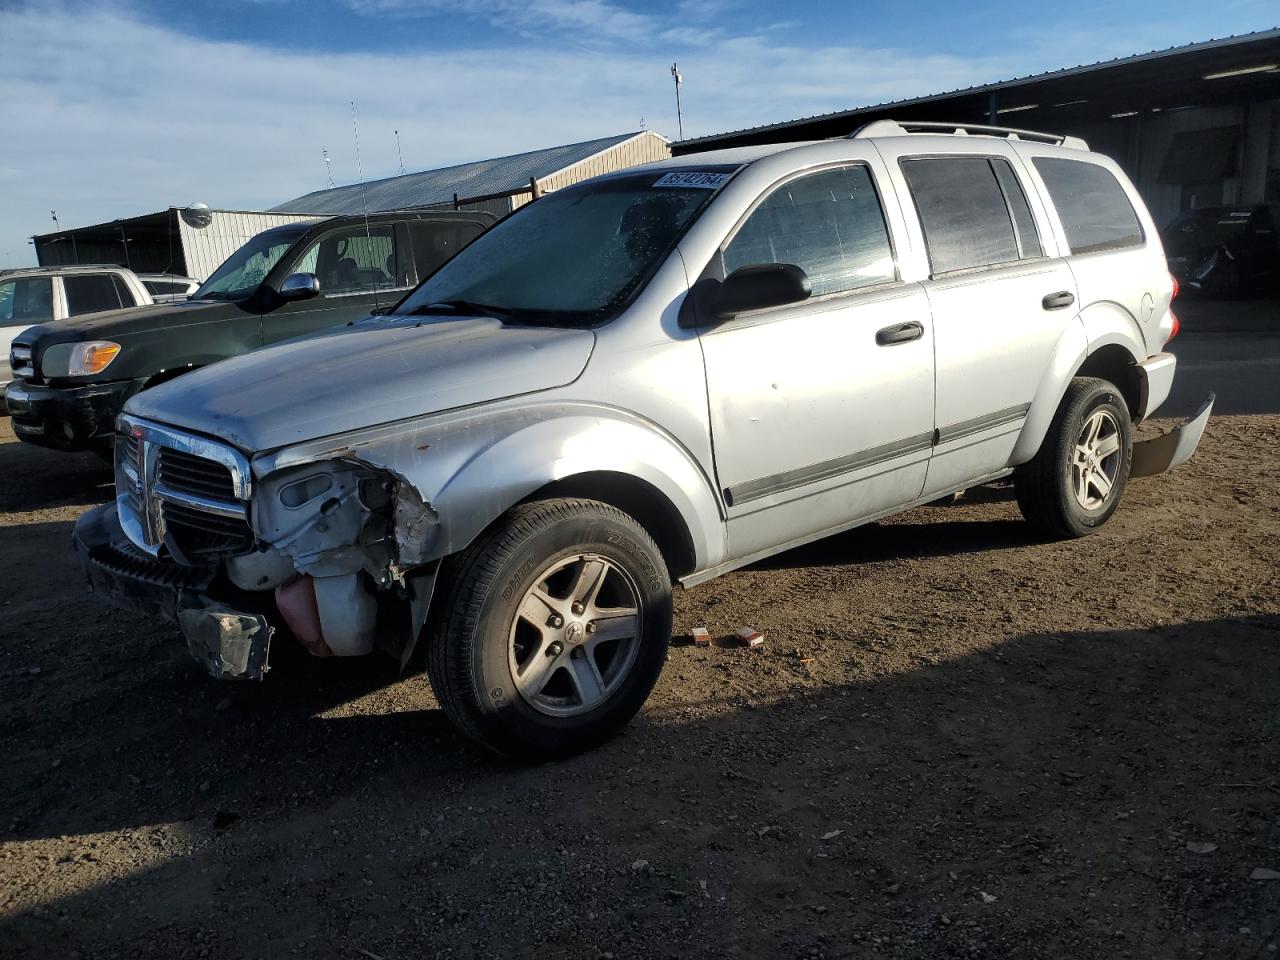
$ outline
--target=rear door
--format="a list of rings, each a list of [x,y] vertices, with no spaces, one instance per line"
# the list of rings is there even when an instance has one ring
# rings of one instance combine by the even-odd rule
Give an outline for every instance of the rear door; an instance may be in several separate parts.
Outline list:
[[[369,315],[376,306],[386,306],[400,299],[413,285],[413,273],[405,225],[401,223],[357,221],[326,231],[300,251],[287,273],[312,273],[319,279],[320,294],[310,299],[286,303],[262,316],[263,343],[271,343],[334,326]]]
[[[936,357],[936,442],[924,494],[942,492],[1005,469],[1037,389],[1046,375],[1057,345],[1069,325],[1076,324],[1076,286],[1070,267],[1057,253],[1046,212],[1018,176],[1023,164],[1004,143],[986,138],[953,154],[931,155],[912,151],[910,139],[881,141],[880,148],[906,188],[904,192],[920,220],[929,262],[929,276],[924,282],[933,317]]]
[[[923,484],[933,428],[933,346],[929,308],[921,286],[899,280],[888,222],[877,184],[884,170],[875,157],[798,173],[769,189],[730,235],[705,276],[724,276],[746,265],[789,262],[804,270],[813,285],[813,297],[800,303],[743,314],[699,334],[705,361],[716,473],[726,503],[732,552],[744,556],[884,511],[917,497]]]

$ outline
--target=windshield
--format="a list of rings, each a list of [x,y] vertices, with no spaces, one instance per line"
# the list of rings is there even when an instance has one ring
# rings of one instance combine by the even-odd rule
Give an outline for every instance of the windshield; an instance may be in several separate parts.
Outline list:
[[[731,177],[734,167],[701,168],[680,172],[654,171],[581,184],[556,191],[533,202],[484,233],[429,278],[396,309],[396,313],[459,311],[489,313],[510,321],[591,324],[609,318],[647,280],[718,187]]]
[[[253,293],[284,254],[307,229],[301,226],[298,230],[271,230],[255,236],[227,259],[190,298],[196,300],[234,300],[243,299]]]

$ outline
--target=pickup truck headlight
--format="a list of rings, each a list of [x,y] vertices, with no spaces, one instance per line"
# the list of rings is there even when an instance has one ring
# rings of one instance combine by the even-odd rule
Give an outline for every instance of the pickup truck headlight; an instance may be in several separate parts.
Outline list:
[[[121,344],[109,341],[90,341],[74,344],[70,353],[68,376],[79,376],[94,375],[106,369],[121,351]]]

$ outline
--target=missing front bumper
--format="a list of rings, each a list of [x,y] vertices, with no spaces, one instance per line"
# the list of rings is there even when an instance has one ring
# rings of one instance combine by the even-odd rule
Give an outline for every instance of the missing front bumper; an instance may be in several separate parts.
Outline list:
[[[1187,461],[1194,453],[1207,425],[1216,396],[1212,392],[1192,417],[1162,436],[1148,440],[1134,443],[1130,477],[1139,477],[1155,475],[1166,472]]]
[[[85,513],[76,523],[73,539],[93,594],[116,607],[177,622],[193,657],[218,678],[260,679],[266,674],[273,629],[263,612],[247,612],[237,606],[253,607],[252,598],[224,582],[213,567],[184,567],[148,556],[131,545],[120,526],[115,504],[105,504]]]

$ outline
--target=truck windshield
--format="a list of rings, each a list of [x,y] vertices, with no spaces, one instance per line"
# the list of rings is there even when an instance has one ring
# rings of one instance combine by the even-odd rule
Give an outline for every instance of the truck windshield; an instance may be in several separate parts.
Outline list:
[[[484,233],[429,278],[394,310],[397,314],[466,312],[491,314],[509,322],[590,325],[612,317],[658,267],[691,222],[736,168],[706,166],[680,171],[658,170],[570,186],[536,200]]]
[[[189,299],[195,300],[237,300],[245,298],[253,293],[284,254],[306,230],[306,226],[293,230],[270,230],[255,236],[229,257]]]

